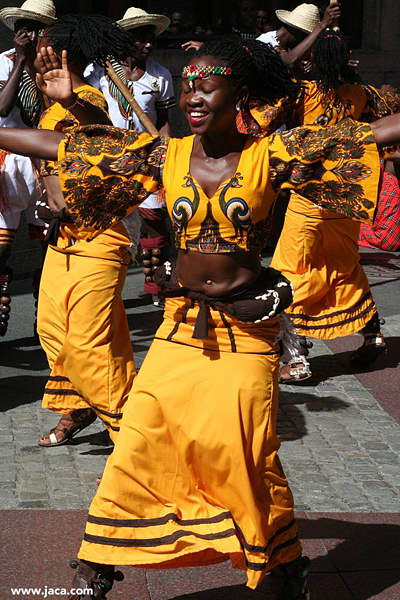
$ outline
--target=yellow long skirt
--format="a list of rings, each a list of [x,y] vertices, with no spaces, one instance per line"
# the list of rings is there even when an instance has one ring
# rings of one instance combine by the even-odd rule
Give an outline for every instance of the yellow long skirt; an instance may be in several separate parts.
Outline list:
[[[332,339],[359,332],[377,312],[366,275],[359,262],[358,241],[360,224],[326,209],[320,209],[308,200],[292,192],[283,229],[270,266],[280,271],[290,280],[294,288],[294,297],[292,305],[285,311],[291,318],[298,334],[323,339]]]
[[[126,314],[121,296],[126,276],[129,255],[119,247],[120,237],[110,230],[110,234],[104,234],[89,244],[84,241],[66,249],[49,246],[46,257],[40,287],[38,310],[38,331],[41,343],[51,368],[51,373],[44,392],[42,407],[66,415],[76,409],[93,408],[106,426],[113,442],[118,432],[124,405],[128,397],[136,373]]]
[[[279,352],[274,340],[280,326],[277,319],[270,323],[243,325],[228,315],[212,310],[209,321],[210,335],[209,340],[193,340],[192,335],[197,309],[184,299],[168,300],[164,320],[136,378],[125,409],[114,451],[108,460],[100,486],[91,506],[79,558],[98,563],[141,566],[148,568],[170,568],[211,564],[230,559],[234,567],[247,570],[249,588],[255,588],[268,570],[280,563],[289,562],[302,554],[293,511],[293,498],[277,455],[280,443],[276,433]]]

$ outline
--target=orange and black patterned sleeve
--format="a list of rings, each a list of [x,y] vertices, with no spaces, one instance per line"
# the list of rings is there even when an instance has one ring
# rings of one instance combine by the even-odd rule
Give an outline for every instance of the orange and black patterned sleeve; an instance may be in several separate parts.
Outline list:
[[[296,119],[296,110],[300,100],[300,96],[298,99],[294,99],[283,98],[273,105],[268,104],[264,105],[260,104],[253,104],[251,107],[251,114],[260,126],[264,135],[271,135],[284,125],[292,124]]]
[[[400,94],[382,91],[369,85],[362,85],[366,95],[366,104],[362,113],[358,120],[362,122],[370,123],[380,118],[400,112]]]
[[[88,233],[93,227],[97,230],[105,230],[126,216],[147,197],[162,188],[162,172],[165,161],[169,138],[128,130],[119,129],[109,126],[91,125],[72,129],[60,143],[58,157],[58,174],[67,207],[77,226],[88,228]]]
[[[271,136],[264,141],[269,144],[269,166],[270,180],[276,194],[282,189],[293,189],[320,207],[332,210],[355,220],[372,223],[378,197],[380,178],[380,159],[373,135],[369,125],[356,122],[351,119],[346,119],[331,127],[305,126]]]

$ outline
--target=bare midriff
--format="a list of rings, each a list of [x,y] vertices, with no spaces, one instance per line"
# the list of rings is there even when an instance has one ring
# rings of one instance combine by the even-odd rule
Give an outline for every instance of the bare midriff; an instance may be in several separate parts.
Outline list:
[[[194,291],[201,292],[213,297],[223,296],[245,288],[256,280],[261,270],[259,252],[255,250],[242,252],[214,254],[206,254],[180,250],[178,256],[176,271],[179,282]]]

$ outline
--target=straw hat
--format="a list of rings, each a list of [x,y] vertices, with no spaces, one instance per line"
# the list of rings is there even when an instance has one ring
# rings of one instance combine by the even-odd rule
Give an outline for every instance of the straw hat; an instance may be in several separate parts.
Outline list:
[[[320,15],[318,7],[312,4],[304,3],[295,8],[293,11],[281,10],[277,10],[276,14],[279,20],[284,24],[299,30],[305,33],[311,33],[317,27],[320,22]]]
[[[0,11],[0,20],[10,29],[14,31],[14,26],[16,21],[22,19],[26,19],[41,22],[39,23],[50,24],[55,21],[56,15],[56,8],[52,0],[26,0],[20,8],[16,7],[7,7],[1,10]]]
[[[154,26],[156,31],[156,36],[158,36],[166,30],[170,23],[170,19],[164,15],[150,14],[140,8],[130,7],[125,13],[122,19],[116,22],[125,30],[129,30],[148,25]]]

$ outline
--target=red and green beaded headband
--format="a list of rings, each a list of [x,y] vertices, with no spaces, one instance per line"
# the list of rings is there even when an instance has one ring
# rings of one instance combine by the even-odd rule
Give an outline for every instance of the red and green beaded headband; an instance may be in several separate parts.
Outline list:
[[[202,79],[212,75],[232,76],[232,71],[231,67],[221,66],[206,66],[191,65],[184,67],[182,73],[182,78],[191,81],[195,79]]]

